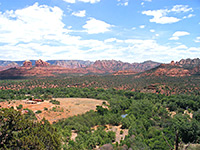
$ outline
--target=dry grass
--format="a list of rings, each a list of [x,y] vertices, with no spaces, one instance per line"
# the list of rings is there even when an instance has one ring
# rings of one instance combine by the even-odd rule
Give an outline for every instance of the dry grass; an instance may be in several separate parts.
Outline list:
[[[28,108],[35,112],[38,110],[40,110],[43,112],[39,114],[35,114],[39,121],[40,120],[44,117],[51,123],[55,122],[63,118],[68,118],[68,117],[76,115],[85,113],[90,110],[96,110],[96,106],[98,105],[102,105],[102,103],[106,100],[100,100],[84,98],[57,98],[54,100],[60,101],[60,105],[56,105],[51,103],[48,101],[40,102],[36,104],[28,104],[24,103],[27,101],[23,100],[15,100],[10,102],[10,104],[7,102],[0,102],[1,107],[5,108],[9,108],[13,106],[16,110],[18,108],[15,108],[21,104],[23,107],[22,109]],[[46,108],[49,110],[44,110],[44,108]]]

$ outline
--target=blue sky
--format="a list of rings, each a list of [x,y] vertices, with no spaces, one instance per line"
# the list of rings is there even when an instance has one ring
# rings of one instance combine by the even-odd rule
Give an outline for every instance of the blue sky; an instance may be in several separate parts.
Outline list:
[[[167,63],[173,60],[177,61],[181,59],[192,58],[200,58],[200,0],[16,0],[0,0],[0,60],[15,60],[38,59],[50,60],[53,59],[59,60],[64,59],[69,60],[109,60],[113,59],[131,63],[136,62],[142,62],[148,60]]]

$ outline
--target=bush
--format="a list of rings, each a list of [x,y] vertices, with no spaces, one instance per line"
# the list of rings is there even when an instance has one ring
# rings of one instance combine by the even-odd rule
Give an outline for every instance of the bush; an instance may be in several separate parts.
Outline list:
[[[43,112],[41,110],[37,110],[35,113],[38,114]]]
[[[23,105],[19,104],[21,105],[17,106],[18,111],[19,110],[23,108]]]
[[[50,103],[58,105],[60,105],[60,101],[55,100],[51,100]]]

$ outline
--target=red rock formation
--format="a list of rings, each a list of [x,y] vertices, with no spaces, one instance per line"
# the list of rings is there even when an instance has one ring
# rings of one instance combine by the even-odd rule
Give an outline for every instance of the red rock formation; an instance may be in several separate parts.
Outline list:
[[[78,68],[82,68],[87,67],[92,64],[94,63],[89,61],[74,60],[58,60],[54,63],[52,64],[54,65],[64,67],[72,69]]]
[[[17,63],[13,62],[10,63],[4,66],[0,66],[0,71],[6,70],[12,68],[19,67],[19,65]]]
[[[170,65],[174,66],[175,64],[175,62],[173,61],[171,61]]]
[[[32,62],[29,60],[27,60],[23,63],[23,67],[32,67]]]
[[[33,76],[41,77],[46,76],[56,76],[56,74],[84,74],[89,73],[83,69],[70,69],[57,66],[48,66],[46,67],[31,67],[33,68],[25,67],[13,68],[6,70],[0,72],[0,78],[3,77],[17,77],[22,76],[20,77]]]
[[[40,59],[36,61],[35,64],[36,67],[46,67],[50,65],[50,64]]]
[[[129,64],[131,63],[125,63],[120,61],[112,60],[97,60],[99,61],[95,61],[95,63],[86,68],[89,72],[100,73],[113,73],[117,71],[121,71],[130,70],[137,72],[141,72],[155,67],[159,65],[160,64],[155,62],[149,61],[148,61],[141,63],[135,63]]]
[[[150,70],[145,72],[138,76],[137,77],[137,78],[143,76],[164,76],[162,75],[167,76],[177,77],[186,76],[191,76],[191,74],[192,74],[190,70],[186,69],[183,68],[175,65],[176,66],[174,66],[170,64],[161,64],[160,66],[155,69]]]
[[[200,63],[200,59],[199,58],[191,59],[187,58],[189,59],[182,59],[178,62],[176,62],[176,64],[182,67],[191,68],[198,66]]]
[[[199,65],[195,67],[192,71],[192,74],[200,74],[200,63]]]

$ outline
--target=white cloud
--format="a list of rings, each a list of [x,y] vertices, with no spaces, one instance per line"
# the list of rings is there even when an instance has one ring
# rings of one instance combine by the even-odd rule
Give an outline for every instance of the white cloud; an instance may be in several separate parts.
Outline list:
[[[109,29],[114,25],[111,25],[105,22],[100,20],[96,20],[95,18],[90,18],[83,27],[83,28],[87,30],[85,31],[89,34],[93,34],[104,33],[111,30]]]
[[[151,29],[150,32],[152,32],[152,33],[156,31],[153,29]]]
[[[81,2],[94,4],[95,3],[100,2],[100,0],[62,0],[68,3],[72,3]]]
[[[168,40],[179,40],[179,37],[172,37]]]
[[[62,0],[68,3],[75,3],[77,1],[75,0]]]
[[[194,40],[196,43],[200,43],[200,37],[196,37],[196,39]]]
[[[174,8],[171,9],[172,12],[178,12],[176,13],[185,12],[193,11],[193,10],[191,7],[190,9],[188,5],[176,5],[172,7]]]
[[[191,34],[185,31],[177,31],[172,35],[174,36],[178,36],[176,37],[183,36]]]
[[[145,28],[145,25],[141,25],[139,26],[141,29]]]
[[[190,18],[196,16],[194,14],[190,14],[188,15],[183,17],[183,19]]]
[[[85,17],[86,13],[86,10],[81,10],[83,11],[73,12],[72,15],[79,17]]]
[[[176,31],[172,36],[170,39],[171,40],[179,40],[179,37],[183,36],[190,35],[190,33],[185,31]]]
[[[177,22],[181,20],[180,18],[174,17],[170,16],[172,17],[167,16],[171,13],[181,13],[181,12],[185,13],[191,11],[193,11],[193,9],[188,7],[188,5],[176,5],[171,9],[165,9],[153,10],[143,11],[142,14],[144,14],[148,16],[153,16],[153,18],[149,20],[151,21],[149,22],[154,22],[160,24],[169,24]],[[192,15],[188,16],[191,17],[191,16]]]
[[[45,36],[52,35],[50,36],[55,36],[68,32],[68,30],[63,28],[65,24],[60,20],[62,20],[63,12],[60,8],[56,7],[49,7],[45,5],[38,6],[38,2],[33,5],[23,9],[19,9],[15,11],[11,10],[12,11],[7,11],[4,13],[0,13],[0,42],[3,43],[9,43],[16,44],[19,42],[30,42],[34,40],[41,41],[43,40]]]
[[[66,26],[62,21],[64,15],[62,10],[57,7],[52,7],[45,5],[39,5],[36,2],[34,5],[26,7],[26,8],[13,11],[0,12],[0,59],[14,60],[37,59],[41,58],[45,60],[52,59],[79,59],[86,60],[107,59],[114,59],[129,62],[141,62],[148,59],[161,62],[169,62],[172,60],[178,60],[185,57],[198,57],[200,49],[195,47],[187,47],[183,45],[176,46],[164,45],[159,44],[156,40],[128,39],[119,39],[114,37],[101,40],[96,40],[92,39],[84,40],[83,37],[77,36],[72,36],[71,26]],[[86,31],[91,34],[99,33],[103,33],[110,30],[111,25],[103,21],[90,18],[87,22],[85,26]],[[178,37],[185,34],[177,34],[176,32],[175,36]]]
[[[124,6],[128,6],[129,2],[128,1],[130,0],[116,0],[118,1],[118,5],[117,3],[118,7],[119,5]]]

